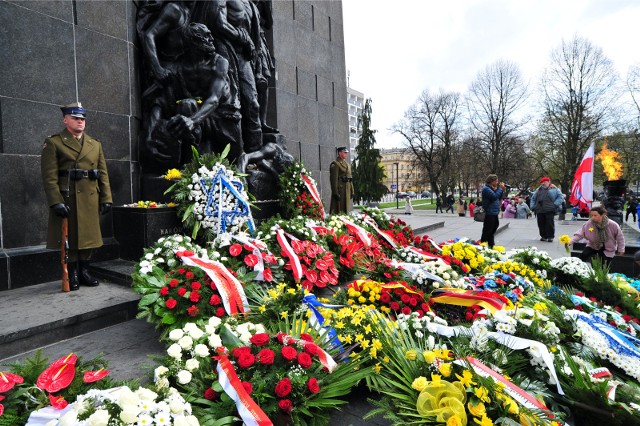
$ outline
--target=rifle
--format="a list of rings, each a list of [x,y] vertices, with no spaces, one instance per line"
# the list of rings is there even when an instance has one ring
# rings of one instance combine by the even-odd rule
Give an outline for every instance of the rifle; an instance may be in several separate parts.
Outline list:
[[[69,292],[70,288],[68,268],[68,252],[69,248],[68,237],[68,218],[62,218],[61,233],[61,255],[62,277],[62,292]]]

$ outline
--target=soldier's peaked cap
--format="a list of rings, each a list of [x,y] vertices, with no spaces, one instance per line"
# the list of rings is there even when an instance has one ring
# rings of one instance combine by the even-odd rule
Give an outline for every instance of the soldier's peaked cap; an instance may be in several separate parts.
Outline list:
[[[80,102],[76,102],[78,103],[73,103],[62,107],[60,108],[64,116],[65,115],[69,115],[75,117],[80,117],[84,118],[86,115],[86,111],[83,107]]]
[[[337,148],[337,152],[347,152],[347,153],[349,152],[347,148],[347,147],[342,146],[344,147],[339,147]]]

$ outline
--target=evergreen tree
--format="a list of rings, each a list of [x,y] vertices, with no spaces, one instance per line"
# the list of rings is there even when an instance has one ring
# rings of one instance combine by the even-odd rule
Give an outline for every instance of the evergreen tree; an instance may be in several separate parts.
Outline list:
[[[375,148],[375,136],[376,130],[370,129],[371,119],[371,100],[370,98],[365,101],[365,106],[362,113],[359,118],[359,123],[361,130],[360,137],[356,149],[356,157],[352,165],[352,170],[354,189],[354,202],[359,203],[362,201],[379,201],[383,195],[387,193],[387,189],[383,184],[385,173],[383,168],[380,163],[381,159],[379,150]]]

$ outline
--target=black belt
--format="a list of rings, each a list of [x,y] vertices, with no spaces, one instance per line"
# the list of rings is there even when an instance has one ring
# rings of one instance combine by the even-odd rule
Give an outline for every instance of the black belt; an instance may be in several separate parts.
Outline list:
[[[71,180],[79,180],[84,178],[87,179],[95,180],[99,178],[101,173],[100,169],[91,169],[87,170],[83,169],[69,169],[65,170],[59,170],[59,176],[69,176]]]

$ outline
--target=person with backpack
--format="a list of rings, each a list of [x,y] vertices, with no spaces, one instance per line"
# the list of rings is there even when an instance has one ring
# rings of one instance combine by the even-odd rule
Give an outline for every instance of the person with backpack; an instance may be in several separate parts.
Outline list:
[[[487,178],[485,184],[482,189],[482,206],[485,212],[482,233],[480,241],[485,242],[491,249],[495,244],[495,234],[499,226],[500,203],[505,189],[504,183],[499,183],[498,176],[495,174],[490,174]]]

